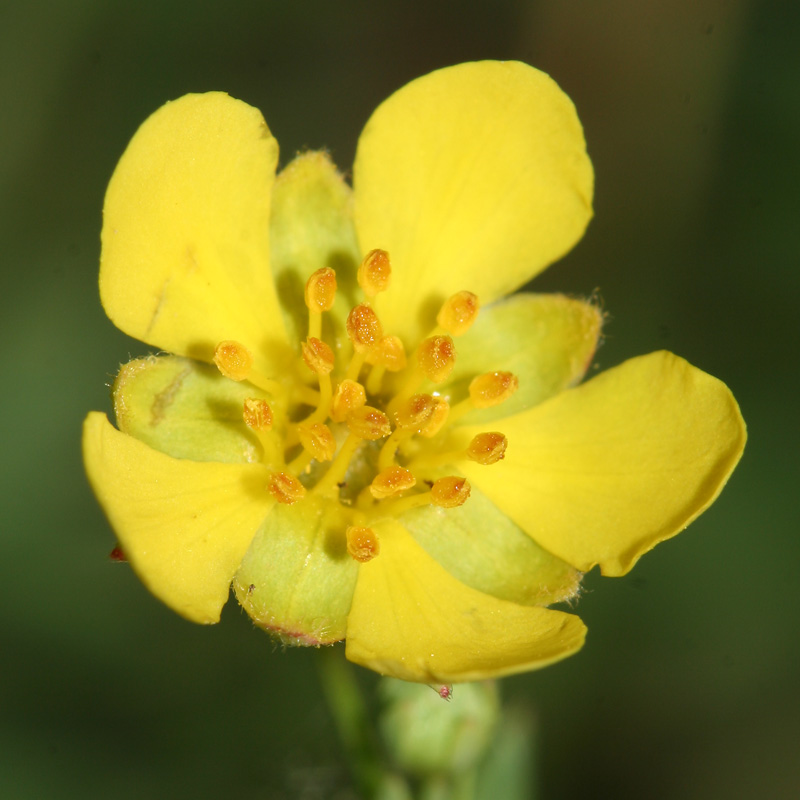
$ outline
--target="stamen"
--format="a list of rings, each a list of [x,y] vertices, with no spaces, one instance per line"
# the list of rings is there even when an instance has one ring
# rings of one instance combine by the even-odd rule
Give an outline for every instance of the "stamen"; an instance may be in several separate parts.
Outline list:
[[[401,401],[394,411],[395,422],[397,427],[384,444],[379,454],[378,463],[379,469],[383,471],[388,469],[393,465],[396,453],[402,441],[414,435],[427,426],[436,411],[437,399],[427,394],[416,394],[406,400]]]
[[[261,389],[277,396],[283,396],[285,391],[282,385],[277,381],[268,378],[257,370],[253,369],[254,358],[251,352],[241,343],[231,340],[224,340],[217,345],[212,359],[222,375],[237,382],[246,380]]]
[[[412,509],[433,504],[445,508],[453,508],[461,505],[468,499],[471,489],[466,479],[455,476],[450,476],[438,480],[434,482],[430,491],[395,500],[385,501],[379,508],[382,514],[394,516]]]
[[[437,322],[440,328],[453,336],[459,336],[467,332],[477,317],[479,309],[479,299],[474,293],[467,291],[461,291],[451,296],[443,305],[437,316]]]
[[[367,527],[351,526],[346,529],[346,540],[348,553],[358,562],[364,563],[369,561],[378,555],[380,551],[379,540],[373,529]]]
[[[320,422],[327,418],[329,413],[332,395],[332,390],[330,374],[334,366],[334,357],[332,349],[323,341],[315,337],[309,337],[302,345],[302,356],[305,363],[318,376],[320,391],[318,406],[315,412],[308,417],[307,422]]]
[[[391,433],[391,427],[388,417],[378,409],[368,406],[364,406],[350,412],[347,418],[347,426],[351,433],[361,439],[373,441],[386,437]]]
[[[334,355],[332,349],[323,341],[315,337],[309,337],[302,345],[302,356],[305,363],[311,371],[320,376],[327,375],[333,370],[334,364]]]
[[[292,475],[285,472],[277,472],[271,474],[268,486],[270,492],[277,502],[284,504],[290,505],[302,499],[306,493],[305,487]]]
[[[496,406],[503,402],[515,393],[519,385],[518,378],[511,372],[492,372],[477,377],[470,383],[469,393],[474,407],[481,409]]]
[[[305,302],[309,312],[309,337],[320,338],[321,334],[321,314],[331,309],[334,303],[337,286],[335,271],[329,268],[321,268],[313,273],[309,278],[305,287]]]
[[[417,354],[418,363],[423,375],[436,384],[443,382],[451,373],[455,363],[456,352],[452,338],[448,336],[432,336],[422,341]]]
[[[434,403],[433,410],[428,420],[418,431],[419,435],[428,438],[434,437],[444,426],[448,420],[450,409],[449,403],[443,397],[433,397]]]
[[[501,433],[493,432],[477,434],[472,440],[467,448],[466,453],[467,458],[482,465],[490,465],[496,463],[504,458],[508,442],[507,437]]]
[[[353,343],[354,352],[346,373],[346,377],[352,380],[357,380],[369,350],[382,338],[382,327],[376,314],[368,305],[362,304],[353,308],[348,316],[346,323],[347,334]]]
[[[379,500],[387,498],[412,488],[416,483],[415,477],[409,470],[399,466],[393,465],[381,471],[372,482],[369,489],[373,497]]]
[[[332,420],[340,423],[346,420],[350,412],[362,407],[366,404],[366,394],[363,386],[354,380],[344,378],[337,387],[332,399],[330,415]]]
[[[336,453],[336,441],[328,425],[318,422],[312,423],[303,423],[298,426],[297,430],[300,442],[304,449],[316,460],[320,462],[331,461]]]
[[[271,407],[266,400],[255,398],[245,398],[243,405],[243,418],[246,425],[255,431],[260,432],[265,432],[271,430],[273,423],[273,415]]]
[[[235,341],[226,340],[219,343],[214,352],[213,361],[223,376],[238,382],[245,380],[249,377],[253,363],[252,353],[243,345]]]
[[[402,341],[396,336],[385,336],[366,354],[366,362],[373,366],[368,379],[366,388],[369,393],[374,395],[379,393],[383,377],[386,371],[398,372],[406,368],[407,360]]]
[[[360,304],[353,308],[348,316],[346,323],[347,334],[351,341],[356,352],[365,354],[374,344],[382,338],[382,326],[375,312],[368,305]]]
[[[358,270],[357,279],[360,286],[367,296],[371,298],[387,289],[391,279],[391,267],[388,254],[385,250],[376,249],[369,252],[364,258]]]
[[[470,485],[466,479],[456,476],[450,476],[439,479],[434,482],[430,492],[432,501],[435,505],[446,508],[453,508],[464,504],[470,495],[471,489]]]

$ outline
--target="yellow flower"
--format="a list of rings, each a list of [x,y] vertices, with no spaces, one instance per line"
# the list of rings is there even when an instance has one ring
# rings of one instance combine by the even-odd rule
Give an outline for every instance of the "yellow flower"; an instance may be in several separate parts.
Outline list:
[[[723,384],[665,351],[633,359],[577,387],[593,356],[603,320],[594,305],[556,295],[519,294],[502,299],[573,247],[590,219],[593,175],[574,106],[549,77],[521,63],[482,62],[440,70],[407,85],[378,107],[360,137],[351,191],[324,153],[301,154],[276,177],[278,146],[258,111],[221,93],[190,95],[166,105],[143,124],[123,155],[107,190],[99,287],[104,309],[122,331],[172,355],[139,359],[122,368],[113,389],[117,428],[96,411],[84,423],[86,472],[133,568],[156,597],[193,622],[216,623],[231,586],[255,623],[292,643],[315,645],[346,639],[347,658],[383,673],[414,681],[450,683],[503,675],[543,666],[579,650],[586,630],[578,617],[546,606],[576,597],[582,573],[598,564],[605,575],[623,575],[649,549],[683,529],[715,499],[741,455],[746,433],[735,400]]]

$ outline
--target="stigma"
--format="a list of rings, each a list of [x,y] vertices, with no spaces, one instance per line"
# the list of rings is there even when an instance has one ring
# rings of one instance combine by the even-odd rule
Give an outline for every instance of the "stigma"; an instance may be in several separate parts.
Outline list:
[[[517,376],[500,370],[472,376],[466,392],[448,384],[458,359],[458,338],[470,330],[480,311],[479,297],[465,288],[443,302],[429,335],[416,342],[405,342],[384,327],[371,303],[379,293],[391,293],[392,264],[388,252],[378,249],[367,252],[355,275],[362,295],[347,314],[344,324],[345,341],[324,339],[322,319],[334,309],[338,287],[336,272],[330,268],[319,269],[308,277],[303,296],[308,315],[307,336],[296,344],[300,365],[287,376],[265,376],[256,370],[257,358],[243,345],[230,339],[219,342],[212,359],[225,378],[254,385],[263,396],[246,397],[241,419],[260,444],[265,473],[264,490],[274,502],[287,506],[302,505],[309,498],[337,505],[337,518],[347,521],[341,532],[343,548],[353,560],[363,565],[380,556],[381,521],[427,506],[447,512],[468,503],[472,487],[459,472],[459,463],[470,462],[490,467],[504,458],[509,441],[501,431],[487,431],[474,436],[466,447],[452,448],[450,432],[463,414],[504,403],[518,388]],[[325,332],[337,328],[326,324]]]

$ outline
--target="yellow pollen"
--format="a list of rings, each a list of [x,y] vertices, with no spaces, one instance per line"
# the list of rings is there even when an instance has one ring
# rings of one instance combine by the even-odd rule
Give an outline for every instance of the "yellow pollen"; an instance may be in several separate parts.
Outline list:
[[[490,465],[496,463],[504,458],[508,442],[506,436],[501,433],[493,432],[477,434],[470,443],[466,451],[467,458],[482,465]]]
[[[469,482],[464,478],[453,476],[448,476],[440,479],[434,482],[430,492],[431,500],[435,505],[446,508],[453,508],[464,504],[470,495],[471,488]]]
[[[309,337],[302,345],[302,356],[305,363],[310,370],[318,375],[327,375],[333,370],[334,364],[334,355],[332,349],[324,342],[318,338],[314,337]]]
[[[305,487],[292,475],[285,472],[277,472],[271,474],[268,486],[270,492],[277,502],[284,504],[290,505],[302,499],[306,493]]]
[[[315,460],[323,462],[332,460],[336,452],[336,441],[329,427],[323,423],[315,422],[310,424],[302,423],[298,426],[297,431],[301,445]]]
[[[367,527],[350,526],[346,530],[346,538],[347,550],[351,557],[357,561],[363,563],[368,562],[379,554],[380,550],[379,541],[377,536],[371,528]]]
[[[243,345],[235,341],[226,340],[219,343],[214,352],[213,360],[222,375],[235,381],[242,381],[247,379],[252,371],[253,361],[252,353]]]
[[[493,407],[505,401],[515,393],[519,385],[518,378],[511,372],[491,372],[477,377],[470,383],[469,390],[470,398],[474,407],[479,409]]]
[[[454,367],[456,354],[454,342],[450,336],[432,336],[422,341],[417,354],[418,364],[423,374],[434,383],[440,383],[447,379]]]
[[[332,398],[330,415],[333,422],[345,422],[351,411],[364,406],[366,403],[366,394],[363,386],[354,380],[348,379],[344,379],[339,384]]]
[[[361,439],[373,441],[386,437],[391,433],[391,427],[388,417],[378,409],[365,405],[350,412],[347,418],[347,425],[351,434]]]
[[[356,352],[365,354],[374,344],[382,338],[382,326],[375,312],[368,306],[363,303],[354,307],[348,316],[346,323],[347,334],[351,341]]]
[[[413,474],[408,469],[395,465],[381,471],[372,482],[369,488],[373,497],[380,500],[390,497],[411,488],[416,484],[416,480]]]
[[[369,252],[364,258],[358,269],[357,278],[359,285],[368,297],[373,297],[388,288],[391,276],[391,267],[388,254],[385,250],[376,249]]]
[[[337,286],[336,275],[333,269],[327,268],[321,268],[313,273],[308,280],[305,287],[305,303],[310,312],[321,313],[330,310],[334,303]]]
[[[443,305],[437,316],[437,323],[441,329],[454,336],[459,336],[467,332],[477,317],[479,309],[479,299],[474,293],[467,291],[461,291],[451,296]]]
[[[246,425],[253,430],[261,432],[271,430],[273,423],[273,415],[271,407],[266,400],[255,398],[245,398],[243,405],[243,418]]]

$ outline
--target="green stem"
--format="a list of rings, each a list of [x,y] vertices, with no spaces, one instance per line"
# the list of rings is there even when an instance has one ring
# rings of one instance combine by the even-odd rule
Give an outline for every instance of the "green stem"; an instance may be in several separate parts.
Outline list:
[[[385,778],[381,763],[381,754],[377,746],[377,736],[371,726],[367,709],[351,669],[345,660],[340,647],[333,646],[321,649],[318,660],[322,688],[361,797],[366,798],[375,798]]]

